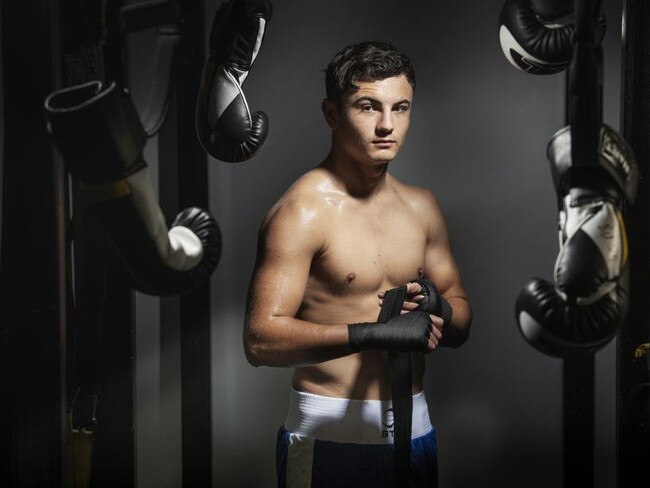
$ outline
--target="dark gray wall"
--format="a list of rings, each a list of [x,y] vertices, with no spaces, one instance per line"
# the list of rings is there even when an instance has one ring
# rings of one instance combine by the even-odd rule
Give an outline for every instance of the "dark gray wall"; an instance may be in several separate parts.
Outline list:
[[[498,44],[497,21],[502,2],[493,0],[443,2],[403,1],[274,1],[275,12],[259,57],[244,87],[252,110],[263,109],[271,120],[268,141],[260,154],[248,162],[234,165],[209,160],[210,209],[220,223],[224,237],[223,258],[212,280],[212,306],[214,485],[221,487],[273,487],[275,482],[275,434],[284,417],[290,385],[290,369],[252,368],[243,357],[242,326],[247,288],[254,262],[258,227],[266,211],[296,178],[322,160],[328,151],[329,133],[319,109],[324,90],[322,70],[334,53],[346,44],[369,39],[388,40],[409,53],[416,68],[418,82],[408,143],[390,169],[399,178],[428,188],[436,194],[448,219],[452,243],[475,313],[470,341],[458,350],[438,350],[427,357],[426,393],[439,434],[440,480],[443,488],[560,486],[562,481],[561,392],[561,361],[538,353],[521,338],[514,319],[514,301],[521,287],[534,275],[550,279],[558,247],[555,197],[545,151],[549,139],[564,123],[564,75],[534,76],[517,71],[505,61]],[[160,374],[178,362],[174,351],[160,354],[160,334],[156,330],[157,300],[140,299],[138,339],[138,478],[140,487],[172,485],[179,473],[177,395],[174,376]],[[612,343],[596,356],[596,486],[614,487],[614,348]],[[605,41],[605,123],[619,128],[620,0],[604,1],[610,26]],[[206,2],[206,33],[218,2]]]

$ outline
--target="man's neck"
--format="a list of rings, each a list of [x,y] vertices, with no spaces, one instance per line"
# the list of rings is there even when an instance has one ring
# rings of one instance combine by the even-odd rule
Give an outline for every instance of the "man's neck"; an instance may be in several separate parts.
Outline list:
[[[388,163],[373,165],[360,161],[356,161],[345,155],[340,154],[335,151],[331,151],[321,165],[324,168],[332,172],[345,187],[348,194],[356,198],[370,198],[381,192],[385,187]]]

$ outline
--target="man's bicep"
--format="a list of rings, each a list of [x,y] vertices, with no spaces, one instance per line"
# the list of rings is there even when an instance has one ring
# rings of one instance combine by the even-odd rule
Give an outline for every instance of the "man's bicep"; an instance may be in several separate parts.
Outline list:
[[[258,251],[258,258],[252,280],[249,295],[249,313],[258,318],[265,318],[277,316],[295,316],[302,302],[313,257],[320,247],[319,236],[313,222],[300,219],[295,210],[290,208],[281,210],[266,223],[261,230]]]
[[[437,243],[428,245],[425,256],[425,276],[435,284],[441,294],[446,297],[465,297],[465,292],[459,269],[448,244]]]
[[[452,253],[449,232],[446,220],[436,200],[432,195],[429,204],[430,217],[425,254],[425,274],[436,286],[442,295],[446,297],[466,297],[459,268]]]
[[[267,254],[259,262],[253,276],[249,298],[249,305],[251,313],[258,317],[289,316],[295,316],[302,302],[310,268],[310,261],[303,256],[274,255]]]

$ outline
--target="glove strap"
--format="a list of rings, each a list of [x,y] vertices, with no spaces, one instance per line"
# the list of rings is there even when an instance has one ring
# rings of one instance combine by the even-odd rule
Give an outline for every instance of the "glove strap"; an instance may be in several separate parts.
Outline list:
[[[388,351],[389,369],[394,422],[394,451],[396,487],[408,487],[411,475],[410,462],[412,411],[412,381],[411,358],[410,353]],[[385,322],[400,314],[406,295],[406,285],[387,291],[379,315],[378,322]]]
[[[147,0],[123,6],[120,10],[120,15],[125,34],[150,28],[157,27],[157,41],[153,74],[146,107],[142,116],[142,122],[148,137],[157,134],[165,121],[173,94],[176,65],[176,51],[181,38],[180,27],[180,10],[176,1],[172,0]]]

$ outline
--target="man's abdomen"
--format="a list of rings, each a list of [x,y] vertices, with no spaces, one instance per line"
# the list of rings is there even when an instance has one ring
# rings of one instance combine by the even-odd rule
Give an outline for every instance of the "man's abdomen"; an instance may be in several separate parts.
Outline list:
[[[387,353],[380,351],[365,351],[341,358],[306,367],[295,368],[292,383],[294,389],[306,392],[325,396],[361,400],[387,400],[391,398],[387,359]],[[423,390],[424,357],[422,353],[412,353],[412,390],[414,394]]]

